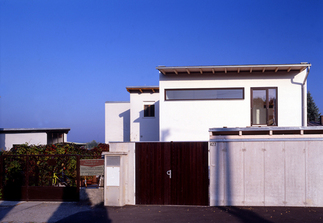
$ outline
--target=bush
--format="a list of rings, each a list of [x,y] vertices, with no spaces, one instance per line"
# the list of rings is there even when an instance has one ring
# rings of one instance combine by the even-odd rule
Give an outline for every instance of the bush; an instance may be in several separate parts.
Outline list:
[[[7,156],[3,158],[5,171],[4,175],[5,185],[9,186],[12,185],[25,185],[25,176],[29,176],[28,181],[29,186],[51,186],[52,182],[53,174],[60,175],[64,175],[68,177],[71,183],[71,186],[76,186],[76,173],[77,175],[76,167],[77,161],[75,156],[53,156],[56,155],[80,155],[80,159],[100,159],[103,151],[108,151],[109,147],[105,144],[99,144],[91,150],[86,149],[80,146],[73,144],[40,145],[30,145],[24,144],[22,145],[16,146],[9,151],[3,152],[2,155],[15,155],[13,156]],[[29,156],[28,163],[25,155],[36,155],[34,156]],[[28,164],[28,173],[26,168]]]

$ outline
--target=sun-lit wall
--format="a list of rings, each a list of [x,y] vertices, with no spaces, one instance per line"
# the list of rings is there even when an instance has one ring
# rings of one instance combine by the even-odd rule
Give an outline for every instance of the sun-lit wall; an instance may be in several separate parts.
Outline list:
[[[30,145],[46,145],[47,143],[47,133],[43,132],[38,132],[40,133],[8,133],[0,134],[1,140],[2,138],[1,142],[0,149],[5,150],[10,150],[13,146],[14,145],[24,144],[26,143]]]
[[[105,143],[108,143],[112,141],[115,142],[129,142],[130,140],[130,102],[106,102],[105,105]]]
[[[260,72],[227,74],[200,75],[166,75],[160,74],[160,141],[208,141],[208,129],[218,127],[246,127],[251,125],[251,88],[258,87],[277,87],[278,126],[302,126],[302,117],[306,111],[305,106],[302,100],[307,101],[302,95],[302,90],[306,91],[306,83],[303,90],[303,82],[306,74],[306,70],[299,73],[291,72],[264,73]],[[224,100],[199,100],[165,101],[165,89],[183,89],[187,88],[244,88],[244,99]]]

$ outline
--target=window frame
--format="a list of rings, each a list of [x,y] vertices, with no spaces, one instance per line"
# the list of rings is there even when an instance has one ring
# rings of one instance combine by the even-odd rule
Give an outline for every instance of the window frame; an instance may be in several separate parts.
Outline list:
[[[251,126],[265,126],[261,124],[253,124],[253,90],[266,90],[266,126],[278,126],[278,87],[251,87],[250,90],[250,111],[251,121],[250,119]],[[274,89],[276,92],[276,105],[275,114],[274,112],[276,119],[276,125],[268,125],[269,117],[269,111],[268,113],[269,105],[269,91],[270,89]]]
[[[146,118],[155,118],[155,112],[156,114],[155,109],[155,104],[145,103],[144,102],[143,117]],[[150,109],[147,110],[149,114],[146,116],[146,105],[148,108],[152,108]],[[153,114],[154,115],[150,115],[151,111]]]
[[[237,87],[233,88],[188,88],[170,89],[164,89],[164,100],[167,101],[199,101],[212,100],[210,101],[217,100],[244,100],[245,98],[245,88],[243,87]],[[167,92],[168,90],[175,91],[186,91],[197,90],[195,91],[204,90],[242,90],[242,97],[240,98],[214,98],[196,99],[167,99]]]

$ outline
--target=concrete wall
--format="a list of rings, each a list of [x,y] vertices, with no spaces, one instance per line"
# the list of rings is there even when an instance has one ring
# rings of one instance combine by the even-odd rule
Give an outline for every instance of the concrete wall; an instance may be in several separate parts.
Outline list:
[[[13,146],[15,144],[25,144],[25,143],[37,145],[46,145],[47,143],[47,133],[6,133],[4,134],[0,134],[1,143],[0,145],[0,149],[5,150],[10,150]]]
[[[166,75],[160,74],[160,141],[208,141],[208,129],[225,126],[230,127],[245,127],[251,125],[251,116],[250,111],[251,103],[250,88],[255,87],[277,87],[278,107],[278,126],[302,126],[303,112],[306,118],[306,107],[301,100],[307,100],[302,95],[302,84],[307,71],[305,70],[300,73],[291,72],[289,73],[267,73],[255,72],[247,74],[232,74],[198,75]],[[244,100],[223,100],[165,101],[164,89],[199,88],[233,88],[236,87],[244,87]],[[303,110],[302,106],[305,106]]]
[[[323,163],[323,135],[292,137],[284,136],[285,140],[269,136],[261,140],[261,136],[251,139],[246,136],[234,136],[221,139],[217,141],[217,137],[213,137],[210,142],[210,206],[217,206],[231,205],[236,206],[294,206],[323,207],[323,173],[322,169]]]
[[[109,143],[110,141],[129,142],[130,140],[130,102],[106,102],[105,105],[105,143]]]
[[[111,154],[112,156],[116,156],[113,154],[123,153],[127,155],[119,155],[123,157],[120,169],[121,171],[120,176],[120,180],[122,183],[122,185],[120,185],[121,194],[120,198],[121,200],[119,203],[123,205],[135,205],[135,143],[109,143],[109,152],[103,154]],[[108,184],[105,184],[105,202],[104,202],[106,206],[110,206],[111,204],[110,202],[107,198],[107,190],[106,185]],[[106,173],[105,176],[105,180],[108,180],[106,176]]]
[[[130,137],[130,141],[134,142],[137,141],[159,141],[159,93],[155,93],[151,92],[152,93],[130,93],[130,101],[131,105],[130,112],[131,110],[130,118],[131,128]],[[145,103],[149,104],[154,103],[155,105],[155,117],[144,117],[144,107]]]

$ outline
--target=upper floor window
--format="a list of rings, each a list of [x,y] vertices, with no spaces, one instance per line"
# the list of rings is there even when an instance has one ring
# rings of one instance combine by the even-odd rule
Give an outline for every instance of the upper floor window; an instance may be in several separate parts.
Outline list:
[[[277,126],[277,113],[278,115],[277,108],[277,88],[273,87],[275,88],[251,88],[251,125],[258,125]]]
[[[144,104],[144,117],[155,117],[155,105],[150,103],[146,104]]]
[[[165,89],[165,100],[221,100],[240,99],[244,99],[244,88],[209,88],[211,89],[205,88],[207,89]]]

